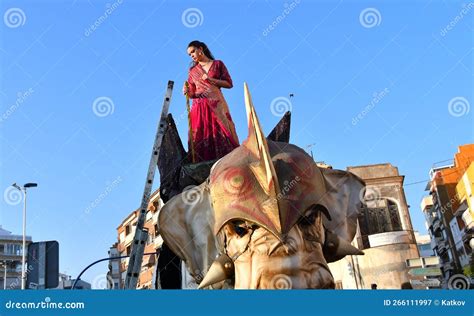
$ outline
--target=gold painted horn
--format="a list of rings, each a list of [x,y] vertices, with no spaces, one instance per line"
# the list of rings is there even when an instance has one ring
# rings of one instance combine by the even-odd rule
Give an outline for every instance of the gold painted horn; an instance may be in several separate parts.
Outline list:
[[[243,144],[258,160],[249,166],[256,179],[268,198],[266,202],[263,206],[265,210],[265,216],[267,216],[277,230],[273,232],[277,235],[280,235],[282,231],[278,201],[277,197],[279,196],[280,190],[278,179],[275,170],[269,150],[267,140],[263,133],[259,120],[257,116],[247,84],[244,82],[244,89],[245,101],[248,123],[249,133],[248,137]]]
[[[233,262],[231,258],[225,254],[221,254],[212,264],[204,278],[199,285],[198,288],[199,289],[209,286],[233,277],[234,273],[234,266]]]

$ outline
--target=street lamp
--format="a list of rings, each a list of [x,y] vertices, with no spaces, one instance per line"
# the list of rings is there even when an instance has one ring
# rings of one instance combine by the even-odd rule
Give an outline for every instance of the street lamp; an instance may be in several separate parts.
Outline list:
[[[26,206],[27,188],[30,188],[37,187],[37,183],[27,183],[22,187],[18,186],[15,182],[12,186],[21,191],[24,193],[24,197],[23,218],[23,235],[22,256],[22,270],[21,285],[21,289],[24,290],[26,285]]]

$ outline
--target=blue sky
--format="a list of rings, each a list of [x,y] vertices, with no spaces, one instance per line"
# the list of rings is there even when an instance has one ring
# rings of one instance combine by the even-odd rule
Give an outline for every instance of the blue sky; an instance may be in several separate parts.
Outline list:
[[[398,167],[408,185],[405,190],[415,228],[425,234],[424,222],[419,206],[431,166],[436,162],[452,158],[459,145],[474,142],[473,95],[473,30],[474,6],[455,1],[271,1],[236,1],[221,3],[210,1],[37,1],[2,1],[0,7],[3,18],[1,28],[0,188],[5,193],[11,183],[37,182],[40,187],[30,190],[27,232],[36,240],[58,240],[60,244],[60,270],[75,277],[88,263],[107,255],[108,247],[117,240],[116,229],[125,216],[139,206],[153,139],[167,81],[174,80],[176,84],[170,110],[176,118],[182,138],[186,140],[185,98],[180,94],[189,63],[185,48],[191,40],[198,39],[207,43],[215,56],[226,63],[234,82],[234,89],[224,91],[241,141],[247,137],[242,82],[249,84],[258,115],[266,132],[272,129],[283,109],[292,109],[291,142],[304,148],[311,144],[315,160],[327,162],[336,168],[389,162]],[[1,201],[0,225],[17,234],[21,233],[21,205],[4,196]],[[97,281],[108,269],[104,263],[89,271],[83,278],[91,282]],[[91,209],[91,203],[99,198],[99,204]],[[95,106],[102,99],[107,103]]]

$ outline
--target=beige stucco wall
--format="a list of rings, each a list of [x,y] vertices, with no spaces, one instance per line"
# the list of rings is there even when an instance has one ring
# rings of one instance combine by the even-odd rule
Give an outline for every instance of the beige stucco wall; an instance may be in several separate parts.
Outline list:
[[[379,289],[400,289],[402,284],[409,281],[408,269],[406,267],[406,259],[417,258],[419,253],[415,244],[392,244],[366,249],[364,251],[365,255],[361,256],[348,256],[337,262],[328,264],[334,277],[335,282],[342,281],[342,285],[344,289],[370,289],[372,283],[376,283]],[[350,275],[348,265],[355,266],[353,276]],[[356,275],[359,271],[359,276]]]

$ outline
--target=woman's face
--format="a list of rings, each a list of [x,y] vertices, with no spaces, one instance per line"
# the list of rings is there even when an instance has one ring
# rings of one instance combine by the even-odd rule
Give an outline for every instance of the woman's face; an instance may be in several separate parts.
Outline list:
[[[194,62],[198,62],[201,61],[202,57],[203,57],[202,48],[198,48],[193,46],[191,46],[187,48],[187,52],[190,57],[191,57]]]

